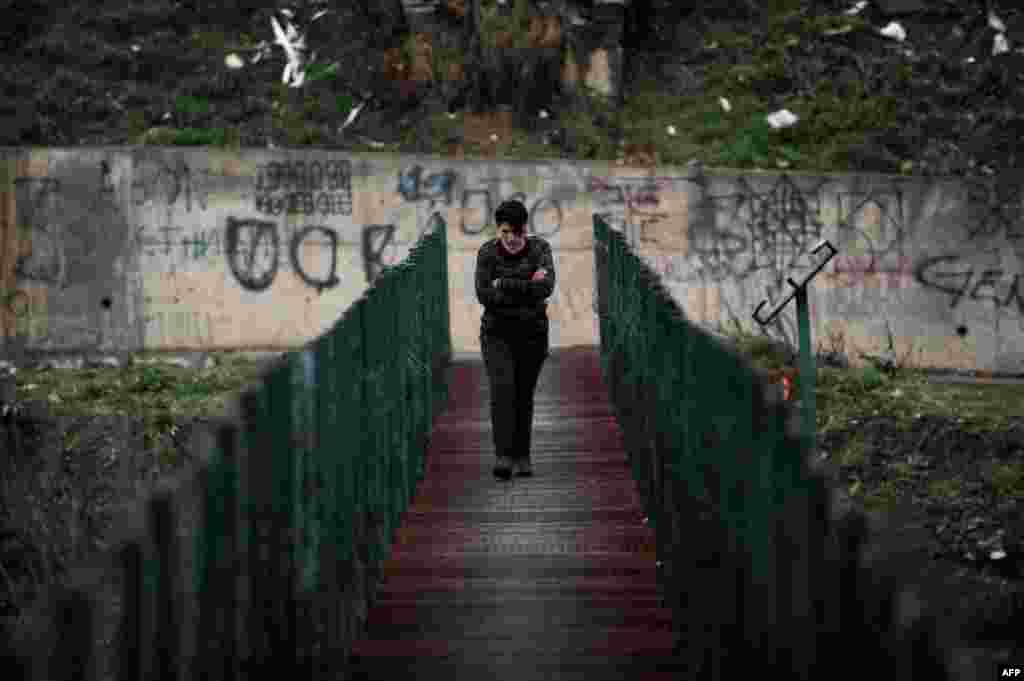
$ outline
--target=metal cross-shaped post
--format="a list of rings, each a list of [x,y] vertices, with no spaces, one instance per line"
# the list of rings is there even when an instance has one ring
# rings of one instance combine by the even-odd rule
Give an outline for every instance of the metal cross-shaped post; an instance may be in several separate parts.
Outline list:
[[[807,284],[838,251],[826,240],[822,240],[810,251],[815,254],[827,247],[830,252],[804,280],[798,284],[791,277],[787,277],[787,281],[793,289],[792,294],[775,307],[768,319],[762,319],[759,313],[767,301],[763,301],[758,305],[753,314],[755,321],[764,326],[772,322],[789,301],[795,296],[797,304],[797,309],[799,340],[802,411],[802,427],[801,432],[807,452],[812,452],[815,445],[816,416],[815,381],[815,367],[811,344]]]

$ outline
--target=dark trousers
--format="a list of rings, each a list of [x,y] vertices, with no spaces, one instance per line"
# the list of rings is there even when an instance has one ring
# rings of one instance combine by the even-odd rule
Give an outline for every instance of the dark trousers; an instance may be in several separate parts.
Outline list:
[[[547,343],[539,344],[529,344],[484,334],[481,338],[482,351],[490,385],[490,395],[492,434],[497,455],[514,459],[529,458],[530,452],[535,390],[541,368],[548,355]]]

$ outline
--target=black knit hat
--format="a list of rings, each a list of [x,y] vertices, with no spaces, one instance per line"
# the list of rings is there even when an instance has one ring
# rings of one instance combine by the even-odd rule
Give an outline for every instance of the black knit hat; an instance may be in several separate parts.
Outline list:
[[[506,200],[500,204],[495,213],[495,224],[499,225],[506,223],[510,225],[514,231],[518,231],[522,230],[528,219],[528,213],[526,208],[523,203],[517,200]]]

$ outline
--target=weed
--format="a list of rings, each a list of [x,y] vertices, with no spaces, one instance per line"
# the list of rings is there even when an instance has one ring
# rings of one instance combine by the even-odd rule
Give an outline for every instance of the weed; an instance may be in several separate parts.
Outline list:
[[[193,44],[200,49],[211,50],[221,50],[225,49],[227,43],[227,39],[224,33],[220,31],[195,31],[191,37]]]
[[[862,368],[859,373],[860,383],[864,390],[869,391],[881,385],[885,380],[883,376],[879,370],[873,366],[869,365]]]
[[[839,456],[840,465],[846,467],[858,467],[863,466],[867,458],[865,453],[866,447],[864,443],[859,439],[854,439],[848,443]]]
[[[747,167],[753,164],[760,165],[767,165],[771,162],[769,157],[771,144],[769,137],[772,131],[767,122],[761,117],[754,117],[745,127],[739,130],[734,139],[727,144],[721,151],[721,158],[732,166]]]
[[[481,40],[486,48],[495,49],[503,39],[511,39],[510,48],[525,48],[529,27],[529,0],[514,0],[513,10],[511,16],[504,16],[499,13],[497,3],[492,0],[481,0],[481,17],[480,24]]]
[[[306,81],[330,80],[334,80],[338,78],[338,63],[329,64],[315,63],[311,63],[304,68]]]
[[[307,116],[315,116],[320,114],[321,110],[321,103],[320,98],[313,95],[307,95],[303,101],[303,114]]]
[[[890,464],[889,468],[894,473],[897,478],[910,478],[913,474],[913,468],[908,462],[897,462]]]
[[[864,507],[870,511],[882,511],[891,510],[899,499],[899,491],[894,481],[883,481],[878,488],[866,494],[864,498]]]
[[[322,143],[323,134],[319,129],[311,126],[307,126],[301,119],[289,118],[284,121],[282,126],[286,137],[287,143],[292,146],[296,146],[317,145]]]
[[[127,112],[126,117],[129,139],[136,140],[140,138],[146,131],[146,119],[145,114],[142,110],[136,109],[132,109]]]
[[[574,110],[562,117],[566,122],[566,126],[572,130],[579,157],[595,159],[610,159],[616,156],[618,150],[613,144],[606,133],[594,122],[595,114],[586,112],[584,106],[584,110]],[[595,97],[591,95],[586,95],[595,110],[600,110],[606,107]]]
[[[212,393],[212,387],[204,381],[195,378],[194,380],[177,383],[174,390],[176,398],[184,400],[197,400],[209,397]]]
[[[960,481],[954,478],[948,479],[934,480],[929,483],[928,488],[929,495],[933,497],[951,499],[961,496],[962,485]]]
[[[990,474],[990,483],[993,489],[998,496],[1009,498],[1024,498],[1024,464],[1018,463],[1009,463],[994,466]]]
[[[180,459],[178,451],[173,448],[166,447],[159,450],[157,458],[162,467],[172,468],[177,466]]]
[[[171,388],[174,384],[173,380],[162,368],[155,366],[146,366],[139,373],[133,388],[134,392],[155,392]]]
[[[753,37],[748,33],[741,33],[726,27],[718,25],[713,25],[705,32],[704,48],[713,50],[718,49],[750,49],[753,45]]]
[[[178,131],[172,143],[172,144],[184,146],[225,146],[227,142],[227,132],[224,128],[209,129],[185,128]]]
[[[804,30],[811,34],[825,35],[835,32],[845,33],[857,30],[865,30],[871,26],[861,16],[851,15],[822,14],[814,17],[808,17],[803,20]]]
[[[175,98],[174,108],[180,113],[188,115],[204,115],[210,113],[210,104],[208,100],[189,95],[181,95]]]
[[[462,54],[459,49],[452,47],[435,47],[433,50],[433,67],[434,77],[436,81],[441,82],[448,79],[450,70],[453,65],[461,65],[463,62]]]
[[[335,100],[336,107],[339,113],[343,117],[347,117],[355,106],[355,99],[348,95],[338,95]]]

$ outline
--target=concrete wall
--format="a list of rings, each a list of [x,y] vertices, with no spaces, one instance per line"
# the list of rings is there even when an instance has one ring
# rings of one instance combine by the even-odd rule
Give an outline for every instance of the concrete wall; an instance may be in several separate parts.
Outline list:
[[[846,333],[847,352],[879,350],[887,345],[887,321],[900,356],[910,351],[910,364],[1007,372],[1024,372],[1024,294],[1021,283],[1024,243],[1017,189],[882,176],[700,173],[699,169],[631,169],[607,163],[468,161],[307,150],[193,150],[169,148],[87,148],[79,149],[0,149],[0,282],[3,329],[7,347],[60,352],[288,350],[324,333],[383,268],[404,258],[436,210],[448,221],[452,335],[455,351],[478,353],[480,308],[473,287],[476,251],[488,235],[493,211],[501,200],[519,196],[533,213],[530,231],[551,241],[559,279],[549,305],[553,347],[598,343],[593,284],[592,215],[603,213],[661,275],[690,317],[711,327],[736,319],[752,330],[752,312],[762,299],[788,295],[787,275],[799,280],[813,265],[807,251],[825,237],[841,252],[815,279],[810,291],[814,342],[829,349],[829,334]],[[774,333],[795,341],[795,303],[790,303]]]

